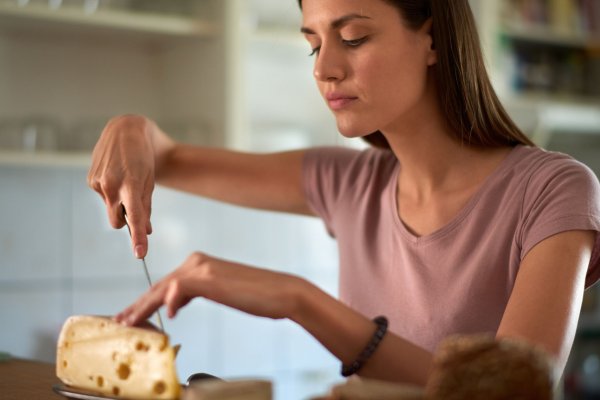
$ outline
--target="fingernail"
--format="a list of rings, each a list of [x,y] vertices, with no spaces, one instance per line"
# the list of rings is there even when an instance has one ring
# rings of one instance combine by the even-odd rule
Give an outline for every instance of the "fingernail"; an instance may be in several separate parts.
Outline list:
[[[127,316],[126,323],[126,324],[130,326],[134,325],[135,320],[135,316],[133,314],[128,317]]]
[[[141,245],[137,245],[134,250],[135,257],[138,258],[142,258],[143,246]]]

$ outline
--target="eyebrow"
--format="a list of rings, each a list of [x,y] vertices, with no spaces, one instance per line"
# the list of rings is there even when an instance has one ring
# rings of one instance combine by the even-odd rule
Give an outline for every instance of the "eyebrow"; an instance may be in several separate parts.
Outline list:
[[[370,17],[354,13],[352,14],[345,15],[333,21],[330,25],[332,29],[338,29],[344,26],[353,20],[358,19],[371,19]],[[300,32],[306,34],[315,34],[316,32],[312,29],[305,27],[301,27]]]

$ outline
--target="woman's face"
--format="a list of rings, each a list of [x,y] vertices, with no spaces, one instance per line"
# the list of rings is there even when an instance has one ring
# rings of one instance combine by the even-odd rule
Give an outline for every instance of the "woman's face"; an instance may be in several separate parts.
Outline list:
[[[410,115],[426,102],[426,86],[429,66],[437,62],[427,24],[417,31],[409,29],[402,20],[399,9],[382,0],[303,0],[303,25],[302,30],[312,49],[315,57],[314,74],[320,91],[336,118],[338,128],[343,135],[349,137],[363,136],[378,130],[392,130],[409,121]]]

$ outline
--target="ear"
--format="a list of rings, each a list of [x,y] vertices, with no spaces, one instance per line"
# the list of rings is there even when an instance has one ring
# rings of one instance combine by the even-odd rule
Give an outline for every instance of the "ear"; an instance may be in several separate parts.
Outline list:
[[[433,37],[433,19],[431,16],[423,25],[420,29],[421,33],[423,34],[427,41],[428,48],[427,59],[427,65],[430,66],[437,64],[437,53],[434,42]]]

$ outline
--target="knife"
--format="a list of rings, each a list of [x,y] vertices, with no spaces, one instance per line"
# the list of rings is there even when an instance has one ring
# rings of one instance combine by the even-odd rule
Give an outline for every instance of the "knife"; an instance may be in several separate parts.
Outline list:
[[[148,269],[145,259],[145,257],[141,258],[143,267],[148,284],[151,289],[152,287],[152,281]],[[132,239],[132,234],[130,226],[125,207],[122,203],[121,205],[124,218],[130,236]],[[165,334],[164,327],[161,316],[159,310],[157,310],[156,313],[159,329]]]

